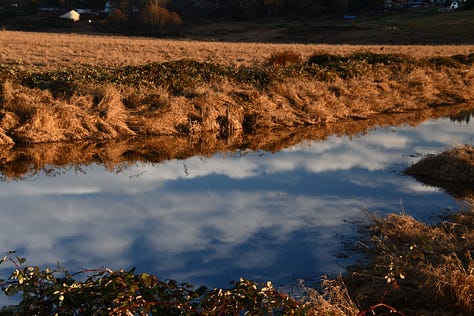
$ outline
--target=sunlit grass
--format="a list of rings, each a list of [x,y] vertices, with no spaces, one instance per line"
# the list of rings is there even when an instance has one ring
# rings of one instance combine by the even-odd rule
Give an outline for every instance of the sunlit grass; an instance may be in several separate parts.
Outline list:
[[[173,40],[117,36],[66,34],[2,31],[0,35],[0,41],[2,45],[0,52],[0,63],[21,65],[25,69],[31,71],[59,70],[67,68],[92,67],[103,67],[110,68],[146,64],[152,62],[164,62],[183,59],[190,59],[201,62],[211,62],[224,65],[242,65],[247,66],[264,63],[273,53],[283,51],[293,51],[298,52],[304,60],[316,52],[338,55],[348,55],[361,50],[380,53],[383,46],[383,53],[405,54],[415,58],[421,58],[431,56],[447,56],[457,54],[468,54],[474,52],[474,45],[437,46],[343,45],[296,44],[231,43],[221,42]]]

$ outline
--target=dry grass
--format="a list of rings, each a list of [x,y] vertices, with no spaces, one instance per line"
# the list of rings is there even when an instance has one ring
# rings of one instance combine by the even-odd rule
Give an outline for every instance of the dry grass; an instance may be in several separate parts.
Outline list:
[[[181,60],[165,66],[172,70],[163,73],[165,80],[158,78],[159,83],[141,82],[143,68],[136,68],[135,76],[123,83],[89,82],[84,78],[74,82],[53,79],[58,73],[40,73],[44,87],[36,82],[31,89],[25,82],[4,80],[0,89],[0,144],[52,142],[78,140],[103,140],[134,136],[167,135],[199,135],[204,132],[211,132],[220,137],[239,139],[244,132],[264,128],[281,128],[322,125],[350,120],[365,120],[381,115],[433,109],[440,106],[464,104],[468,106],[474,104],[474,65],[467,63],[450,67],[428,64],[413,68],[407,65],[396,67],[359,61],[342,65],[342,74],[322,68],[318,75],[299,75],[285,67],[307,59],[316,52],[329,53],[335,56],[358,52],[363,49],[367,52],[380,52],[380,46],[339,46],[317,45],[200,42],[121,37],[66,34],[32,33],[0,31],[1,44],[0,63],[17,65],[26,72],[83,68],[85,73],[91,69],[125,69],[122,66],[176,60]],[[474,46],[438,46],[434,47],[394,46],[384,48],[385,53],[403,53],[415,58],[473,52]],[[217,69],[233,65],[244,65],[248,68],[232,68],[235,75],[223,74]],[[277,79],[266,80],[279,71],[283,74]],[[148,76],[153,77],[160,68],[156,65]],[[199,64],[194,61],[213,61],[208,64]],[[126,69],[119,75],[127,76]]]
[[[429,155],[407,169],[405,173],[413,176],[418,180],[429,185],[440,187],[447,192],[457,198],[470,200],[474,203],[474,147],[471,145],[459,146],[435,155]]]
[[[120,67],[127,65],[138,65],[153,62],[161,62],[184,59],[191,59],[204,62],[212,62],[227,65],[242,65],[263,64],[273,53],[291,51],[298,52],[304,60],[316,52],[340,55],[347,55],[361,50],[379,53],[400,53],[416,58],[431,56],[445,56],[457,54],[468,54],[474,52],[474,45],[438,46],[416,46],[338,45],[235,43],[175,40],[155,39],[136,37],[42,33],[36,33],[12,31],[1,31],[0,36],[0,63],[7,64],[16,64],[21,63],[26,69],[38,71],[53,70],[83,66]]]
[[[106,84],[78,87],[72,95],[55,97],[47,90],[33,89],[6,81],[1,88],[2,104],[0,124],[0,140],[3,144],[14,143],[33,143],[88,139],[100,140],[132,136],[195,134],[202,132],[210,132],[228,136],[230,131],[237,136],[244,131],[245,119],[254,116],[253,128],[277,128],[317,125],[354,119],[367,119],[381,114],[407,112],[432,108],[442,105],[474,104],[474,76],[466,75],[465,70],[474,73],[473,67],[447,73],[443,70],[416,70],[407,74],[409,84],[403,79],[383,69],[360,78],[343,80],[338,77],[331,81],[317,81],[304,78],[289,78],[279,82],[272,83],[264,90],[245,84],[238,84],[226,81],[203,83],[191,88],[187,96],[173,96],[161,87],[114,87]]]
[[[400,215],[392,214],[384,218],[370,215],[372,222],[368,227],[370,240],[366,240],[364,248],[369,257],[369,261],[365,265],[353,268],[352,273],[348,278],[350,292],[355,301],[365,308],[378,303],[382,301],[402,311],[408,315],[471,315],[474,311],[474,261],[471,254],[473,249],[474,213],[472,209],[445,217],[440,223],[432,226],[422,223],[407,215]]]
[[[305,315],[327,315],[338,316],[359,315],[361,311],[352,299],[342,276],[339,276],[333,280],[326,277],[323,277],[321,284],[322,291],[320,292],[314,289],[305,287],[304,284],[301,284],[305,291],[304,298],[304,302],[307,308]]]
[[[322,141],[333,135],[354,135],[364,133],[376,126],[393,126],[403,124],[415,126],[428,119],[454,115],[465,110],[467,106],[457,106],[438,109],[428,109],[416,112],[380,115],[364,120],[350,120],[333,124],[329,123],[321,126],[283,127],[278,129],[266,128],[259,128],[250,133],[236,133],[227,137],[217,137],[212,133],[200,133],[187,136],[124,137],[116,139],[97,139],[93,142],[86,140],[63,142],[16,145],[11,144],[1,146],[0,157],[0,174],[3,179],[18,179],[36,176],[40,172],[61,172],[70,168],[80,168],[96,163],[105,165],[111,171],[123,169],[138,162],[147,163],[158,163],[173,159],[183,159],[197,155],[207,157],[220,152],[230,153],[240,149],[261,150],[277,152],[307,140]],[[15,124],[15,120],[11,116],[7,116],[2,119],[2,124],[10,120]],[[141,126],[141,129],[154,127]]]
[[[442,181],[455,181],[473,183],[474,181],[474,147],[471,145],[466,145],[457,147],[448,150],[437,155],[429,155],[407,169],[406,173],[410,175],[425,176]]]

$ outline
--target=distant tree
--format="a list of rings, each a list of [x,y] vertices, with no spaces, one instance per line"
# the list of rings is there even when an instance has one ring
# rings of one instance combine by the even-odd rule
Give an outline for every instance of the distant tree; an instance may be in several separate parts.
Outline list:
[[[274,16],[278,16],[280,13],[282,5],[282,1],[280,0],[263,0],[264,10],[265,8],[265,14],[267,17]]]
[[[109,15],[109,20],[112,22],[125,24],[127,21],[127,17],[123,12],[122,10],[118,8],[114,8],[110,14]]]
[[[255,18],[257,13],[258,4],[258,0],[239,0],[239,5],[240,11],[242,18],[246,19],[246,20],[250,19],[250,20]]]
[[[138,24],[146,33],[151,34],[155,34],[172,31],[182,25],[182,21],[177,13],[168,11],[168,10],[160,5],[160,1],[150,1],[140,12],[138,19]]]

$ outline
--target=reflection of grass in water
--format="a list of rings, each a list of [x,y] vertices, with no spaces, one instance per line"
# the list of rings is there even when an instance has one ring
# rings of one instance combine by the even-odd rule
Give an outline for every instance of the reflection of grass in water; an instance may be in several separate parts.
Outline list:
[[[415,126],[427,120],[454,115],[464,110],[467,106],[453,106],[408,113],[379,115],[370,119],[362,120],[352,120],[319,126],[307,126],[299,128],[289,127],[276,130],[271,128],[249,129],[244,133],[223,138],[216,137],[214,133],[202,133],[194,137],[184,136],[177,136],[131,137],[112,140],[83,140],[72,142],[60,142],[41,144],[12,145],[4,146],[0,152],[0,175],[3,180],[19,179],[32,177],[41,172],[51,175],[72,168],[80,168],[93,164],[102,164],[109,171],[120,171],[139,163],[159,163],[174,159],[184,159],[194,156],[210,156],[219,152],[234,152],[239,150],[268,151],[275,152],[298,144],[304,141],[323,141],[333,135],[357,135],[366,132],[374,127],[393,126],[404,124]],[[248,124],[255,126],[254,118],[247,118]]]
[[[456,115],[450,116],[450,120],[454,122],[464,123],[464,121],[467,125],[470,122],[471,118],[474,114],[474,111],[463,111]]]

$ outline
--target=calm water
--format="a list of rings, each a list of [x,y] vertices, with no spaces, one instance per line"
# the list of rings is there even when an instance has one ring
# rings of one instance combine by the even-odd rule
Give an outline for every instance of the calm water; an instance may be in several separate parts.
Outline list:
[[[407,213],[428,221],[445,209],[457,210],[459,206],[456,201],[437,189],[420,184],[410,177],[399,175],[405,166],[419,159],[417,154],[436,153],[457,144],[474,144],[474,125],[444,120],[427,122],[417,127],[398,127],[376,130],[353,138],[333,137],[323,142],[307,142],[275,154],[264,152],[242,152],[233,156],[216,155],[210,158],[195,157],[184,160],[176,160],[157,165],[141,164],[120,173],[106,172],[102,166],[93,165],[80,172],[73,171],[54,177],[40,176],[24,181],[0,183],[0,251],[14,249],[32,265],[54,265],[58,261],[72,272],[85,268],[132,268],[157,274],[161,279],[174,278],[179,281],[223,287],[242,276],[256,280],[271,280],[275,283],[290,284],[300,277],[317,281],[322,274],[333,275],[343,270],[349,259],[342,259],[338,255],[343,249],[341,241],[354,236],[356,227],[346,221],[363,217],[364,210],[379,210],[383,212],[400,212],[404,209]]]

